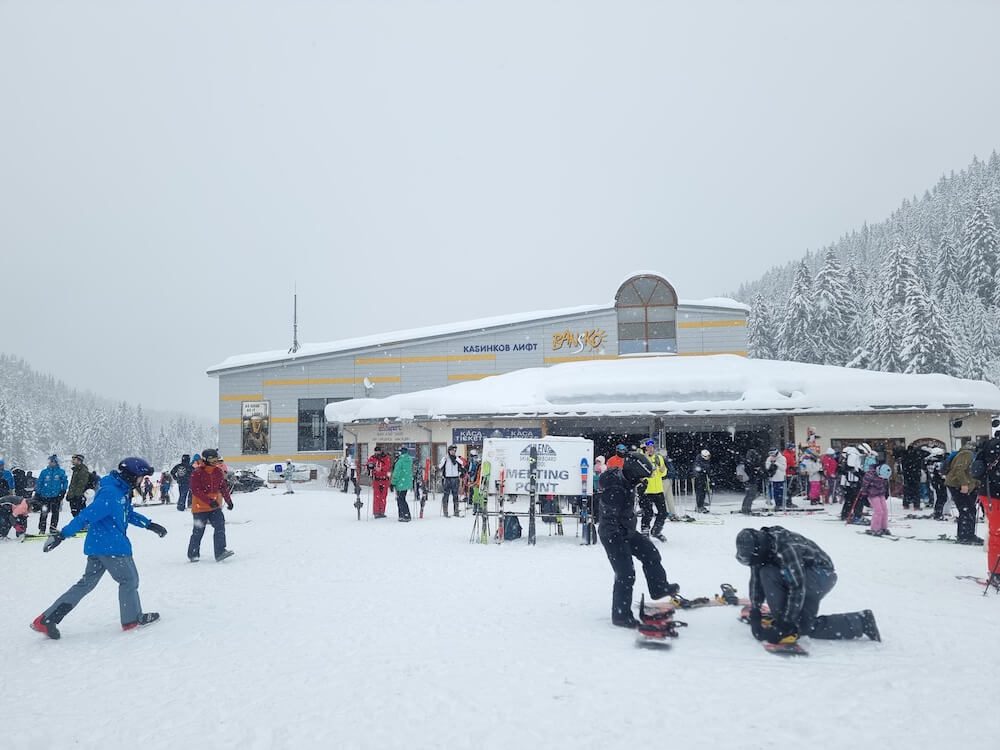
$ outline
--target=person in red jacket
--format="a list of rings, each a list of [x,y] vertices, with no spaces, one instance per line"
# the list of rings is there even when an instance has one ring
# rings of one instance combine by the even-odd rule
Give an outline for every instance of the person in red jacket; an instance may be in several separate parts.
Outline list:
[[[373,493],[373,518],[386,518],[385,512],[392,468],[392,462],[388,454],[384,453],[381,446],[376,446],[373,455],[368,459],[367,464],[368,471],[372,479]]]
[[[822,489],[823,499],[825,503],[837,503],[836,493],[838,474],[838,464],[836,452],[833,448],[829,448],[821,457],[821,461],[823,472]]]
[[[785,449],[782,453],[786,460],[785,481],[785,499],[787,507],[795,507],[792,502],[793,498],[797,495],[800,489],[798,479],[798,467],[799,463],[794,442],[788,442]]]
[[[191,475],[190,486],[194,523],[188,549],[188,559],[192,562],[199,562],[201,543],[207,524],[212,524],[214,531],[214,549],[216,562],[220,562],[235,554],[226,548],[225,520],[220,501],[224,501],[229,510],[234,509],[226,476],[220,465],[222,460],[217,450],[213,448],[203,450],[201,455],[202,463]]]

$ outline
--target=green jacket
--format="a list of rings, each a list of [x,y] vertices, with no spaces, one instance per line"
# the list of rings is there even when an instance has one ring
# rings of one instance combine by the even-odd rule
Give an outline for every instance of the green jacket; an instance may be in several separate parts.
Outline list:
[[[979,486],[979,481],[971,477],[969,473],[974,457],[974,452],[970,446],[965,446],[954,457],[951,462],[948,473],[945,479],[946,486],[958,488],[964,485],[968,485],[970,493]]]
[[[391,480],[391,486],[398,490],[407,490],[411,489],[413,482],[413,460],[409,453],[404,453],[398,457],[392,471]]]
[[[86,465],[81,463],[72,467],[72,473],[67,492],[67,497],[72,498],[76,498],[83,497],[90,477],[90,471]]]

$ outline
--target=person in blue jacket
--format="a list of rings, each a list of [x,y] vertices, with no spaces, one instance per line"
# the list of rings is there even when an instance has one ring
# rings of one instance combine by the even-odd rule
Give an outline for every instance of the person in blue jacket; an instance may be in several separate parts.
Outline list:
[[[61,638],[57,625],[82,599],[94,589],[106,571],[119,585],[119,604],[122,629],[127,631],[159,620],[159,613],[142,611],[138,591],[139,579],[127,533],[128,524],[148,529],[163,537],[168,533],[164,527],[135,512],[131,503],[132,493],[141,478],[153,474],[153,467],[141,457],[127,457],[120,462],[117,469],[102,479],[94,500],[69,523],[45,542],[43,552],[50,552],[66,538],[87,527],[84,552],[87,556],[87,563],[83,577],[31,623],[31,628],[53,639]]]
[[[0,457],[0,492],[0,496],[16,495],[15,479],[11,471],[6,468],[4,459]],[[3,487],[3,483],[6,483],[6,488]]]
[[[66,473],[60,466],[56,454],[49,457],[47,467],[40,472],[36,482],[34,504],[40,507],[39,534],[45,534],[46,521],[51,510],[50,533],[55,533],[58,523],[62,500],[68,488],[68,481]]]

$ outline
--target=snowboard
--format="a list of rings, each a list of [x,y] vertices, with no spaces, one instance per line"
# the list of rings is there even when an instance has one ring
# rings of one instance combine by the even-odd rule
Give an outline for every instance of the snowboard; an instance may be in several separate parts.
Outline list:
[[[770,653],[782,656],[808,656],[808,653],[797,641],[793,643],[780,643],[774,644],[764,641],[760,642],[764,649]],[[739,618],[742,623],[749,624],[749,619],[750,605],[748,604],[742,608]],[[765,604],[761,608],[762,614],[767,614],[770,612]]]
[[[677,607],[686,610],[717,606],[750,606],[750,600],[736,596],[736,589],[728,584],[720,584],[721,593],[710,597],[700,597],[689,599],[677,594],[671,597],[672,603]]]
[[[647,605],[643,595],[640,600],[638,624],[636,628],[636,642],[639,647],[664,647],[669,648],[671,640],[678,637],[677,627],[688,627],[686,622],[674,620],[673,616],[675,611],[674,607],[669,604],[655,602]]]

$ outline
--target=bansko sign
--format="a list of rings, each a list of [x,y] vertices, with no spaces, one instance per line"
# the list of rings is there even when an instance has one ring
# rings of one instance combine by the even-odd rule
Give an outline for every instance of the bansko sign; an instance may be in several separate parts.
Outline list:
[[[542,432],[540,428],[504,428],[482,427],[472,427],[468,428],[453,428],[452,433],[452,443],[466,445],[482,445],[485,438],[509,438],[532,439],[541,438]]]

